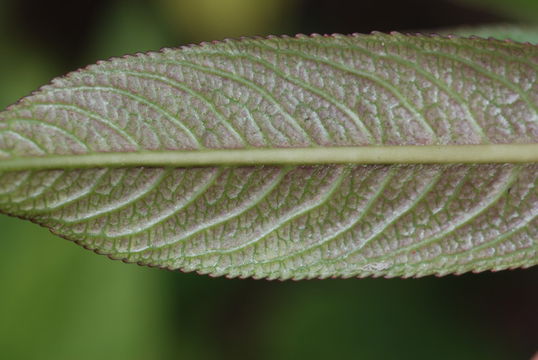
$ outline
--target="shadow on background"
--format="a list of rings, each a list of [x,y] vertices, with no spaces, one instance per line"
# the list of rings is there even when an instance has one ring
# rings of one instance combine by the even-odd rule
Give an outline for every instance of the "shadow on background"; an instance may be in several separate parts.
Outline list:
[[[538,348],[538,268],[484,274],[415,279],[363,279],[287,282],[232,280],[145,268],[111,261],[53,236],[36,225],[0,216],[0,352],[7,359],[93,359],[97,358],[162,359],[166,358],[205,359],[310,359],[342,357],[372,359],[529,359]],[[0,1],[0,80],[0,106],[4,107],[57,76],[97,60],[134,52],[177,46],[198,41],[252,35],[413,30],[518,20],[538,17],[538,8],[527,0],[516,1],[519,10],[506,11],[508,2],[497,0],[457,1],[395,1],[353,2],[338,0],[267,1],[237,0],[158,1],[94,0],[44,2],[25,0]]]

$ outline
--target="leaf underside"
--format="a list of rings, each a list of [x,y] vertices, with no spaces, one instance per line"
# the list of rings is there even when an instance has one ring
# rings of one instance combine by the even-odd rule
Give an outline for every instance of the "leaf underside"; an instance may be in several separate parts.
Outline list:
[[[479,27],[464,27],[447,29],[438,31],[438,33],[449,35],[453,34],[454,35],[469,37],[494,38],[501,40],[511,40],[521,42],[527,42],[533,44],[538,44],[538,26],[534,25],[526,25],[528,26],[505,24],[495,24],[493,25],[486,25]]]
[[[0,212],[37,222],[59,235],[112,258],[159,267],[234,277],[293,279],[366,276],[419,276],[524,267],[538,264],[538,208],[537,177],[538,163],[519,163],[517,158],[529,155],[518,149],[510,163],[477,164],[463,159],[454,163],[365,165],[360,158],[350,163],[312,164],[313,148],[357,147],[410,146],[436,145],[448,151],[454,145],[538,144],[538,51],[536,45],[485,39],[375,33],[371,35],[344,35],[234,40],[111,59],[59,78],[0,114]],[[219,151],[235,149],[239,158],[251,149],[286,149],[303,148],[304,163],[281,165],[248,158],[243,166],[229,166],[219,163]],[[132,154],[163,154],[178,161],[162,166],[141,162],[124,166],[109,161],[114,156]],[[211,153],[215,162],[196,167],[182,165],[181,153]],[[98,155],[100,166],[87,166],[80,160],[86,155]],[[51,166],[53,159],[60,159],[60,165]]]

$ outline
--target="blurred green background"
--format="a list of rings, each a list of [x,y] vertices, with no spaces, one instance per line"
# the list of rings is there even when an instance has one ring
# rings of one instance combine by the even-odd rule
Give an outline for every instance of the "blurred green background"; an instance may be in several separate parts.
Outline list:
[[[359,279],[292,282],[277,282],[215,278],[128,265],[93,254],[32,224],[2,216],[0,220],[0,357],[4,359],[372,359],[529,359],[538,349],[538,268],[438,278],[403,279]],[[8,105],[55,77],[97,60],[128,53],[177,46],[192,42],[250,35],[414,30],[498,22],[538,21],[538,0],[373,1],[267,0],[168,0],[149,1],[105,0],[54,1],[0,0],[0,109]]]

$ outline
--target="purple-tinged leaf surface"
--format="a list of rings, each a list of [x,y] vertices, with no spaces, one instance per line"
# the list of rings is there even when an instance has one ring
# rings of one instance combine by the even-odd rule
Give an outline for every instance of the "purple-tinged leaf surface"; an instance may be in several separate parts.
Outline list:
[[[45,225],[55,233],[112,258],[173,269],[240,277],[292,278],[372,276],[416,276],[532,266],[538,262],[538,205],[536,152],[538,148],[538,49],[534,45],[494,40],[375,34],[233,40],[108,60],[59,78],[0,114],[0,211]],[[344,151],[388,150],[378,161],[343,160]],[[225,158],[233,150],[242,166],[231,166]],[[337,149],[339,155],[316,161],[326,149]],[[422,160],[434,148],[440,153],[438,161]],[[490,161],[476,161],[479,152],[488,152]],[[390,161],[395,154],[406,156],[406,161]],[[205,159],[194,167],[186,158]],[[510,148],[507,157],[495,157]],[[287,162],[285,154],[296,157]]]

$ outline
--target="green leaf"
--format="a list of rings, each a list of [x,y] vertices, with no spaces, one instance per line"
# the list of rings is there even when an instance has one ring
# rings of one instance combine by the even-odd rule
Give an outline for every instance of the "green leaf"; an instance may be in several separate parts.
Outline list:
[[[341,276],[416,276],[532,266],[537,263],[538,237],[537,221],[538,97],[537,85],[538,49],[529,44],[494,40],[377,34],[234,40],[111,59],[59,78],[0,114],[0,211],[42,224],[59,235],[112,258],[154,266],[234,277],[301,278]]]
[[[528,42],[534,44],[538,44],[538,26],[517,26],[505,24],[498,25],[491,25],[479,27],[463,27],[454,29],[450,29],[439,32],[445,34],[453,34],[468,37],[473,36],[487,38],[493,38],[501,40],[511,40],[521,42]]]

